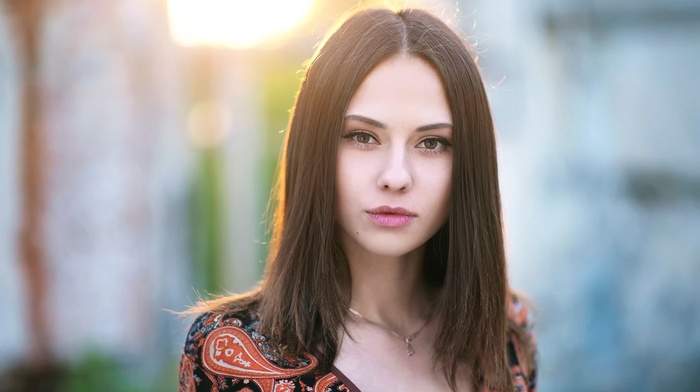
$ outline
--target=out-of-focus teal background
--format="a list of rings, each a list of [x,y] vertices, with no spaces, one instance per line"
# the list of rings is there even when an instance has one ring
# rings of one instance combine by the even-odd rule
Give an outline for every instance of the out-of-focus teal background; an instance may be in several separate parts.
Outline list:
[[[173,39],[166,0],[0,0],[0,391],[168,391],[177,389],[177,361],[189,322],[167,311],[183,311],[202,293],[242,292],[252,287],[264,268],[266,232],[264,214],[287,119],[304,64],[333,21],[357,2],[316,0],[308,17],[297,28],[246,49],[180,45]],[[477,47],[499,134],[499,153],[511,283],[533,303],[540,353],[539,391],[699,391],[700,379],[700,5],[696,0],[534,0],[444,1],[426,5],[456,23]],[[243,0],[230,19],[263,22],[266,15],[247,15]]]

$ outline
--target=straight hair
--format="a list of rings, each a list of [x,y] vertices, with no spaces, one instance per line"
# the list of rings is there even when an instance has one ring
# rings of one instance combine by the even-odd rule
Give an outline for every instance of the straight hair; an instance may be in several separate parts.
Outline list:
[[[221,298],[199,305],[196,310],[235,312],[255,306],[260,316],[260,331],[270,335],[287,354],[307,352],[318,356],[320,369],[329,371],[337,355],[341,335],[348,315],[350,278],[347,261],[336,239],[335,204],[336,152],[348,104],[363,80],[376,66],[395,56],[418,58],[428,63],[440,74],[453,118],[453,163],[450,213],[447,221],[428,242],[424,265],[425,278],[430,284],[441,288],[433,315],[439,325],[434,344],[436,365],[442,367],[452,389],[456,389],[456,373],[467,372],[475,390],[483,386],[503,391],[512,390],[506,346],[509,329],[507,307],[509,293],[503,235],[495,134],[489,104],[478,66],[471,53],[473,48],[442,20],[425,10],[372,8],[357,11],[336,29],[317,50],[305,72],[290,117],[272,202],[276,204],[266,272],[259,288],[242,296]]]

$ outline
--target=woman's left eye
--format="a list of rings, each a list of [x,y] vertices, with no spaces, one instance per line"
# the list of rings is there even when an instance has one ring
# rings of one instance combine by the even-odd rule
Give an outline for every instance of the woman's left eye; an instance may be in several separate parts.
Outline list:
[[[432,153],[442,151],[451,146],[447,140],[442,138],[426,138],[419,143],[418,146]]]
[[[360,143],[365,144],[372,142],[372,136],[368,134],[364,133],[357,133],[353,135],[354,140]]]

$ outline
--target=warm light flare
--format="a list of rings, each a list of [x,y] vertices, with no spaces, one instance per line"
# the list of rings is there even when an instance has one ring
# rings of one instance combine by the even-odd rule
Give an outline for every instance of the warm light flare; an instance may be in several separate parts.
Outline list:
[[[312,8],[313,0],[268,0],[264,1],[218,0],[168,0],[168,11],[171,29],[174,39],[179,43],[186,46],[203,45],[225,46],[236,49],[242,49],[249,48],[290,30],[304,22]]]
[[[196,147],[204,149],[209,148],[213,148],[221,144],[226,138],[231,131],[232,123],[230,112],[220,104],[216,102],[201,102],[191,109],[188,119],[188,133],[191,141]]]

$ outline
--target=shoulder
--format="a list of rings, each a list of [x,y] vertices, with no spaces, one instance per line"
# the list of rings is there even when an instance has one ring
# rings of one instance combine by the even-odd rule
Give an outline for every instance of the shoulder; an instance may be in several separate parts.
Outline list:
[[[317,384],[326,382],[330,387],[334,380],[317,371],[318,360],[309,353],[298,357],[285,356],[272,340],[258,332],[259,319],[257,313],[253,308],[235,313],[204,313],[195,319],[187,335],[180,362],[180,392],[213,391],[312,391]]]
[[[525,300],[522,296],[514,293],[510,293],[508,303],[508,318],[517,325],[529,332],[533,331],[534,324],[531,312]]]
[[[532,314],[526,302],[519,296],[511,293],[509,297],[508,310],[509,325],[508,332],[508,355],[511,368],[511,375],[517,391],[535,392],[536,388],[537,366],[537,353],[534,329],[534,323]]]

